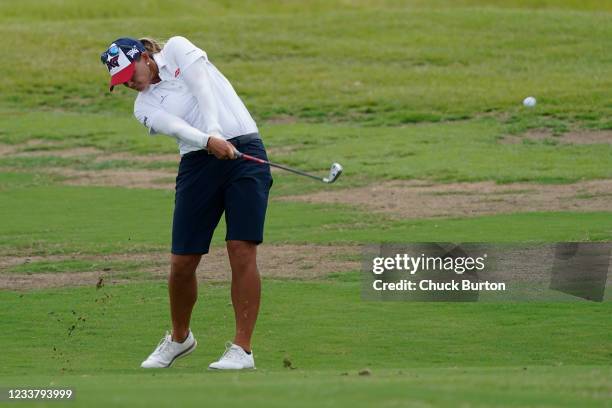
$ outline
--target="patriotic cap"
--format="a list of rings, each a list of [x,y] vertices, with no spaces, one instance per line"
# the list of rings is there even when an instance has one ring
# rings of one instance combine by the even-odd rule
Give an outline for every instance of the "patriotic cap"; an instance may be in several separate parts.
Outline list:
[[[119,38],[110,45],[108,49],[101,54],[101,60],[107,67],[111,76],[110,87],[111,92],[115,85],[121,84],[130,80],[135,70],[135,63],[140,57],[141,53],[146,51],[145,47],[140,41],[130,38]]]

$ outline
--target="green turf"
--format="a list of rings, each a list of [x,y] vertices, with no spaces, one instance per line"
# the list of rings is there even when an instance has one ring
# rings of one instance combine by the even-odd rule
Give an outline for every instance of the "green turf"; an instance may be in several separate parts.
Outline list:
[[[557,183],[612,178],[611,144],[560,144],[555,137],[570,131],[612,130],[610,39],[612,35],[612,4],[595,0],[476,0],[236,1],[138,0],[126,8],[125,1],[22,0],[0,2],[0,29],[3,39],[0,92],[0,147],[38,155],[0,157],[0,252],[3,256],[107,254],[169,250],[173,191],[61,185],[65,178],[47,170],[168,169],[164,182],[173,183],[174,161],[145,162],[104,158],[106,153],[125,152],[140,154],[178,153],[175,141],[165,136],[150,137],[132,116],[134,93],[120,86],[113,94],[107,93],[108,76],[97,55],[116,37],[148,35],[163,39],[179,33],[193,40],[228,77],[257,120],[271,159],[320,173],[334,160],[346,166],[340,184],[327,186],[276,172],[272,198],[397,180],[423,179],[435,182],[475,181]],[[13,293],[0,290],[0,385],[75,386],[78,398],[66,406],[305,406],[478,406],[609,406],[612,393],[610,303],[443,304],[362,302],[357,273],[337,271],[317,281],[264,280],[264,301],[254,341],[259,370],[254,373],[208,373],[204,369],[231,336],[233,319],[227,283],[203,284],[193,326],[201,343],[197,352],[171,370],[144,374],[137,367],[169,325],[165,284],[158,282]],[[271,201],[266,226],[266,243],[351,243],[437,241],[612,241],[612,212],[538,212],[445,219],[398,219],[349,206]],[[99,270],[99,261],[77,260],[42,260],[2,270],[12,275]],[[114,275],[124,279],[141,278],[142,264],[111,262]],[[55,151],[74,147],[101,148],[101,156],[60,157]],[[530,129],[548,129],[553,135],[549,140],[531,141],[522,136]],[[535,109],[525,109],[520,101],[530,94],[539,99]],[[506,134],[524,138],[519,144],[503,144]],[[223,245],[223,221],[214,237],[214,245]],[[281,367],[288,356],[297,370]],[[356,375],[368,367],[372,376]]]
[[[0,159],[0,167],[7,167],[13,169],[24,170],[44,168],[65,167],[70,167],[79,170],[89,170],[124,169],[128,168],[135,169],[161,169],[166,168],[174,170],[178,167],[176,161],[139,162],[128,160],[117,160],[95,161],[96,155],[88,155],[71,158],[64,158],[50,155],[48,156],[24,157],[9,157]]]
[[[570,11],[551,8],[541,11],[512,8],[476,7],[420,7],[426,2],[395,2],[361,1],[352,6],[341,2],[274,2],[246,7],[230,2],[204,2],[197,6],[184,1],[172,6],[171,18],[164,12],[170,7],[160,0],[143,1],[137,17],[117,12],[123,6],[80,6],[77,0],[44,3],[33,1],[3,6],[2,29],[6,53],[12,57],[0,63],[5,79],[0,86],[0,104],[13,107],[54,108],[66,110],[125,113],[130,111],[134,94],[122,88],[113,96],[106,92],[107,73],[97,57],[103,48],[119,34],[136,36],[145,34],[166,38],[176,33],[184,33],[207,50],[211,59],[227,74],[258,118],[288,115],[315,121],[332,120],[395,124],[463,118],[486,112],[518,112],[523,98],[531,93],[540,96],[539,113],[571,120],[579,119],[580,115],[592,115],[588,122],[609,122],[611,107],[606,101],[611,76],[606,52],[611,34],[610,14],[594,11]],[[66,65],[71,67],[71,75],[64,75]],[[571,8],[576,2],[558,2]],[[542,5],[540,0],[521,4]],[[30,63],[33,54],[38,56],[36,64]],[[72,53],[56,52],[69,47]]]
[[[185,404],[210,394],[213,401],[235,404],[248,400],[256,406],[268,406],[307,393],[313,405],[330,404],[328,397],[345,404],[349,401],[399,403],[399,398],[452,406],[452,395],[461,394],[466,403],[484,406],[501,397],[511,406],[538,404],[558,405],[603,404],[610,389],[612,338],[608,327],[611,303],[527,304],[371,303],[359,300],[359,283],[334,280],[311,282],[265,280],[263,288],[264,303],[254,341],[258,372],[240,376],[205,372],[206,365],[221,353],[224,341],[231,337],[233,316],[227,284],[204,284],[193,318],[193,329],[200,340],[199,350],[189,358],[179,362],[172,371],[141,373],[138,365],[167,327],[166,288],[163,283],[39,291],[27,293],[0,292],[0,302],[12,312],[3,314],[3,323],[14,328],[2,338],[3,364],[0,368],[0,384],[47,385],[51,382],[74,387],[80,395],[78,406],[114,401],[142,406],[141,394],[152,388],[185,393]],[[239,384],[255,393],[229,400]],[[356,374],[367,367],[373,373],[367,379]],[[288,358],[296,370],[283,369],[283,358]]]
[[[94,260],[70,259],[58,261],[37,261],[20,264],[10,267],[5,270],[6,273],[23,274],[51,273],[66,272],[85,272],[94,271],[121,272],[128,272],[137,270],[143,267],[148,266],[146,262],[138,261],[116,261]]]
[[[605,378],[610,376],[610,368],[586,366],[538,367],[510,367],[412,368],[400,370],[376,370],[371,377],[358,376],[354,370],[349,373],[336,371],[259,371],[255,373],[208,373],[201,370],[192,374],[177,373],[108,375],[84,376],[79,375],[29,376],[27,383],[41,386],[51,384],[56,387],[68,387],[75,390],[75,400],[64,404],[53,402],[46,406],[89,407],[149,407],[154,400],[157,407],[174,407],[179,399],[182,406],[197,407],[203,404],[228,407],[286,407],[289,400],[294,407],[310,407],[314,405],[326,407],[348,406],[353,407],[367,407],[384,405],[406,407],[456,407],[459,394],[464,405],[472,407],[523,407],[527,406],[582,407],[604,407],[609,405],[606,399],[611,387]],[[23,387],[24,381],[8,377],[7,384]],[[20,402],[18,406],[41,406]]]
[[[491,119],[457,123],[431,124],[400,128],[305,124],[297,125],[271,125],[261,128],[266,144],[270,149],[270,159],[322,174],[332,161],[341,162],[346,168],[341,185],[354,185],[368,181],[387,179],[429,179],[442,182],[493,180],[499,182],[533,181],[538,182],[565,182],[612,177],[612,148],[610,144],[574,145],[553,145],[542,142],[515,144],[504,144],[497,141],[508,130]],[[70,129],[82,127],[86,120],[73,115],[53,114],[58,126],[50,133],[43,124],[49,120],[48,115],[34,114],[27,131],[20,130],[21,124],[7,116],[0,119],[10,131],[0,141],[18,143],[31,139],[58,141],[63,145],[92,146],[104,149],[125,150],[147,154],[162,145],[160,152],[177,152],[174,142],[165,136],[149,137],[143,129],[138,128],[132,131],[130,121],[108,134],[70,136]],[[126,160],[100,160],[94,163],[92,155],[70,158],[53,156],[52,151],[45,151],[45,155],[32,157],[7,157],[0,159],[0,167],[32,171],[38,168],[57,167],[71,167],[78,170],[99,170],[111,168],[176,169],[176,162],[160,161],[146,163]],[[302,192],[306,189],[324,189],[323,185],[291,177],[283,193],[287,194]],[[99,119],[94,115],[88,115],[93,120]]]
[[[121,252],[132,250],[169,250],[174,191],[156,190],[48,185],[25,187],[14,186],[20,178],[11,174],[0,179],[12,181],[14,187],[5,187],[0,205],[0,248],[7,252],[13,248],[40,254],[82,252],[96,253]],[[364,243],[373,242],[470,241],[474,242],[517,241],[600,241],[612,239],[612,219],[610,212],[562,212],[522,213],[464,218],[412,220],[396,220],[383,215],[373,215],[348,206],[281,202],[272,201],[268,208],[265,240],[270,243]],[[214,244],[222,244],[225,236],[223,220],[215,233]]]
[[[543,143],[523,144],[502,144],[497,141],[508,130],[495,121],[490,119],[457,123],[431,124],[400,128],[315,125],[277,125],[265,129],[266,143],[273,148],[277,146],[296,146],[294,151],[283,160],[303,168],[318,169],[326,168],[331,160],[339,161],[347,168],[343,176],[349,179],[367,177],[379,180],[387,178],[398,179],[430,179],[442,182],[492,180],[499,182],[531,181],[542,182],[565,182],[586,179],[612,177],[612,146],[608,144],[551,146]]]

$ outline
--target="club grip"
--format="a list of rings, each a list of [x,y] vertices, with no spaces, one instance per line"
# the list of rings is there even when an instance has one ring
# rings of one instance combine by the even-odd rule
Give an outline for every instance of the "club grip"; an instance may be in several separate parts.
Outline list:
[[[262,164],[268,164],[268,162],[264,160],[247,154],[241,153],[240,154],[238,157],[243,159],[256,162]]]

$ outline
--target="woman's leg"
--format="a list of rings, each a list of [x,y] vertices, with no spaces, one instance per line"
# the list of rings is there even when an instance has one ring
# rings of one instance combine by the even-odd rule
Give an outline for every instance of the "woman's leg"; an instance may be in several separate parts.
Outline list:
[[[173,328],[172,333],[172,341],[181,342],[187,337],[189,328],[191,314],[194,306],[197,300],[197,282],[195,272],[202,255],[179,255],[171,254],[171,270],[168,283],[171,311],[171,315]]]
[[[251,338],[255,325],[259,309],[261,284],[256,262],[256,255],[257,245],[252,241],[228,240],[227,247],[232,273],[231,296],[235,314],[236,324],[236,333],[233,343],[239,345],[247,352],[251,352]]]

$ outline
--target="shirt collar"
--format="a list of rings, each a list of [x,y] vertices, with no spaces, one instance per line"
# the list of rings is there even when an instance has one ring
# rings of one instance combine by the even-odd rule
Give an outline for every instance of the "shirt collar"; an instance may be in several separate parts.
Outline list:
[[[158,66],[158,68],[161,68],[167,64],[165,60],[161,54],[161,52],[159,52],[152,55],[155,61]]]

